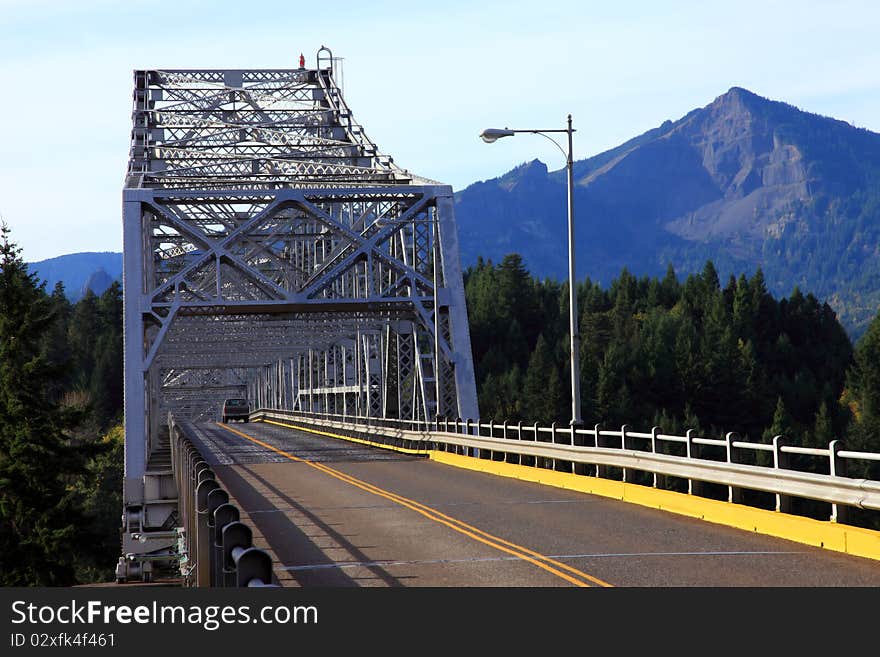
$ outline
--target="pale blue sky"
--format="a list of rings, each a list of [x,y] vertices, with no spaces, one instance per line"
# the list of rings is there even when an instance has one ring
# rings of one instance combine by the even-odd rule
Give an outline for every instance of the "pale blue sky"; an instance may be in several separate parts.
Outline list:
[[[322,43],[343,58],[346,99],[372,139],[401,166],[459,189],[472,182],[494,177],[536,156],[555,169],[563,167],[562,155],[540,137],[524,135],[488,146],[476,137],[484,127],[561,128],[568,112],[575,118],[575,159],[588,157],[709,102],[732,86],[743,86],[759,94],[880,132],[880,3],[854,0],[671,1],[447,0],[443,2],[337,1],[330,3],[263,0],[256,2],[181,0],[132,3],[113,0],[0,0],[0,122],[4,136],[0,161],[0,211],[29,261],[77,251],[121,250],[120,200],[130,129],[132,68],[247,68],[295,66],[301,50],[311,62]]]

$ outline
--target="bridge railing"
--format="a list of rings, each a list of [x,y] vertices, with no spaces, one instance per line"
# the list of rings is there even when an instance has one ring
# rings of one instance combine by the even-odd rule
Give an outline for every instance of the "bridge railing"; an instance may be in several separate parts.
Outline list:
[[[271,557],[264,551],[253,546],[251,527],[240,521],[240,510],[229,501],[229,494],[219,485],[214,473],[190,438],[191,426],[188,422],[178,423],[169,417],[173,471],[179,494],[179,531],[178,550],[180,557],[180,568],[186,585],[204,587],[260,587],[273,586]]]
[[[701,437],[692,429],[683,436],[664,433],[659,426],[648,432],[633,431],[627,424],[618,429],[607,429],[597,425],[589,429],[502,422],[485,423],[440,417],[428,422],[259,408],[251,418],[294,421],[374,443],[417,451],[440,450],[467,456],[663,488],[674,487],[676,479],[686,485],[687,494],[723,498],[724,486],[729,503],[755,503],[745,491],[757,491],[774,495],[776,511],[792,513],[794,499],[814,500],[831,504],[830,520],[845,523],[848,507],[880,512],[880,481],[849,476],[855,462],[880,462],[879,453],[845,450],[843,441],[834,440],[821,449],[790,445],[782,435],[774,437],[772,443],[746,441],[733,431],[720,438]],[[824,472],[805,471],[794,457],[813,460],[813,468]]]

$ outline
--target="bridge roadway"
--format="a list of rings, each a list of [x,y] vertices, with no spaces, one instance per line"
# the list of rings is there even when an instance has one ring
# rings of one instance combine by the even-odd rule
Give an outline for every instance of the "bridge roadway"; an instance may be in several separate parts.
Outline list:
[[[205,424],[197,424],[194,440],[254,531],[254,544],[270,552],[279,585],[291,586],[880,586],[880,563],[823,550],[608,499],[447,466],[429,460],[265,423]]]

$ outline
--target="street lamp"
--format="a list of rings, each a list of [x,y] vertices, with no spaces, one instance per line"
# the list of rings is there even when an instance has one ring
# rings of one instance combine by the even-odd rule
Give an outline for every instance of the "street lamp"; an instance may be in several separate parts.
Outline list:
[[[572,428],[582,426],[580,395],[579,356],[579,334],[575,277],[574,214],[572,138],[573,131],[571,114],[567,118],[567,129],[528,130],[522,129],[513,130],[506,128],[502,129],[488,128],[479,135],[485,143],[493,143],[499,139],[521,133],[540,134],[553,143],[563,154],[566,158],[568,190],[568,235],[570,332],[571,338],[570,351],[571,389],[572,398],[571,407],[572,417],[570,423]],[[558,142],[546,133],[568,133],[568,149],[567,153]]]

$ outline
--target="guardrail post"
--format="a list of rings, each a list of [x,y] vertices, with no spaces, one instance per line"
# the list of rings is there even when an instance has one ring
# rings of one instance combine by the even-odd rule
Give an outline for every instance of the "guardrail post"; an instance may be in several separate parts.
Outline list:
[[[233,554],[236,564],[237,587],[261,586],[272,586],[272,569],[271,558],[265,551],[252,547],[242,551],[234,550]]]
[[[216,509],[229,502],[229,496],[227,492],[221,488],[217,488],[208,492],[207,499],[207,514],[208,536],[210,547],[210,566],[211,586],[216,586],[219,584],[220,576],[218,572],[218,564],[216,558],[216,552],[215,548],[216,542],[217,529],[214,522]]]
[[[621,428],[621,447],[622,451],[628,450],[627,439],[627,433],[628,425],[624,424]],[[628,473],[627,468],[622,468],[622,481],[626,484],[628,481]]]
[[[689,428],[686,433],[687,459],[695,459],[699,458],[700,452],[700,445],[694,442],[695,434],[695,430]],[[696,480],[688,479],[688,494],[700,496],[703,492],[704,488],[702,482]]]
[[[585,437],[583,434],[579,434],[576,427],[572,425],[571,429],[572,433],[571,436],[572,446],[585,446]],[[572,463],[572,472],[581,475],[586,475],[588,470],[587,464],[581,463]]]
[[[234,504],[227,503],[219,506],[214,512],[214,540],[215,586],[228,586],[226,575],[226,564],[223,549],[223,531],[230,523],[240,521],[240,516],[238,508]]]
[[[198,475],[201,469],[208,469],[207,464],[190,444],[188,448],[187,469],[181,476],[185,478],[182,484],[185,494],[185,512],[186,532],[185,539],[188,558],[190,565],[196,564],[197,559],[196,552],[197,519],[196,496],[196,490],[199,482]]]
[[[654,455],[660,453],[658,450],[660,446],[660,442],[658,436],[662,431],[662,427],[654,426],[651,431],[651,450]],[[654,488],[666,488],[666,476],[655,472],[653,473],[653,480],[652,484]]]
[[[535,443],[539,442],[538,422],[533,423],[533,439]],[[546,466],[546,459],[537,457],[535,457],[535,466],[542,468]]]
[[[782,435],[778,435],[773,438],[774,469],[788,469],[790,466],[790,455],[781,449],[788,443]],[[776,501],[775,506],[777,512],[786,513],[791,513],[792,500],[791,496],[777,493],[775,496]]]
[[[207,587],[211,585],[211,576],[210,559],[211,545],[209,541],[208,508],[208,494],[212,491],[219,488],[219,484],[213,479],[213,473],[211,472],[211,477],[203,479],[197,486],[196,493],[196,511],[197,515],[195,545],[196,573],[196,586]],[[208,471],[203,470],[200,475]]]
[[[523,440],[522,433],[522,422],[523,421],[519,420],[517,426],[517,440],[521,442]],[[521,465],[523,464],[523,454],[517,454],[517,463]]]
[[[478,448],[466,448],[465,453],[471,457],[477,458],[481,458],[481,450]],[[473,418],[467,418],[466,423],[466,433],[469,437],[474,435],[474,427],[472,426]],[[476,429],[476,435],[480,436],[479,435],[480,429],[479,424],[479,420],[477,420]]]
[[[246,549],[252,546],[252,533],[250,528],[242,522],[233,521],[225,526],[221,532],[221,540],[223,555],[223,560],[224,586],[233,587],[237,586],[236,563],[233,557],[233,551],[237,549]]]
[[[554,420],[551,425],[551,443],[555,445],[557,442],[557,424]],[[558,461],[554,458],[555,459],[551,459],[551,467],[554,471],[558,469],[557,468]]]
[[[601,424],[595,424],[595,446],[598,448],[602,448],[606,447],[606,441],[605,437],[601,436]],[[600,464],[596,464],[596,476],[600,478],[608,478],[609,474],[609,466]]]
[[[508,423],[506,419],[505,419],[503,423],[503,438],[506,439],[508,438]]]
[[[728,432],[726,435],[726,451],[727,463],[733,464],[739,462],[733,444],[739,435],[735,432]],[[728,503],[742,504],[743,500],[743,490],[739,487],[728,485]]]
[[[846,463],[844,459],[840,458],[838,454],[843,448],[844,441],[840,440],[832,440],[829,444],[829,470],[831,476],[840,477],[846,477]],[[830,521],[837,523],[846,523],[848,507],[833,503]]]

